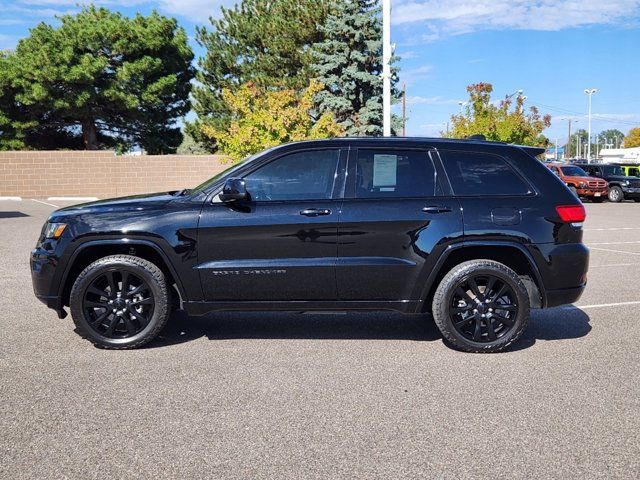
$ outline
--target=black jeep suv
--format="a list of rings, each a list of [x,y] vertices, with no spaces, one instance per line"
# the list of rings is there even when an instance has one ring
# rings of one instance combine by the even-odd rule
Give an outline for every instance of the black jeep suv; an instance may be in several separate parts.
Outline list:
[[[64,318],[68,304],[78,331],[98,346],[120,349],[138,347],[152,340],[164,327],[173,308],[184,308],[190,316],[217,310],[392,310],[408,313],[431,312],[445,339],[456,348],[473,352],[501,351],[519,338],[526,326],[531,308],[551,307],[576,301],[585,287],[589,252],[581,242],[585,210],[576,196],[543,164],[533,157],[543,150],[476,140],[385,138],[347,138],[286,144],[260,153],[190,190],[99,201],[56,210],[47,221],[30,260],[35,295]]]
[[[640,178],[634,177],[626,176],[623,168],[617,165],[603,164],[596,164],[578,163],[577,165],[587,172],[591,176],[601,178],[605,180],[609,183],[609,190],[608,197],[611,202],[620,202],[626,199],[633,200],[640,203]]]

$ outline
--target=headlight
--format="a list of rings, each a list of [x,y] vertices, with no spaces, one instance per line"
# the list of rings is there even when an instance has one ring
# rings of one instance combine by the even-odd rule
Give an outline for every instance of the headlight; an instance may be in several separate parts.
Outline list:
[[[580,188],[584,188],[587,187],[587,183],[585,182],[579,182],[579,186]]]
[[[630,184],[630,182],[625,180],[626,181],[621,182],[623,186],[628,187]]]
[[[50,239],[58,239],[63,233],[67,226],[67,224],[61,223],[48,223],[45,229],[45,238]]]

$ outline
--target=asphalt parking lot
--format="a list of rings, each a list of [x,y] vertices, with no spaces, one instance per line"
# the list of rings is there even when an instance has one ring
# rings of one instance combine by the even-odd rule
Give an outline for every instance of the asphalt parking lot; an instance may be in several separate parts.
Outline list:
[[[375,313],[321,315],[237,313],[191,318],[177,312],[160,339],[143,350],[115,352],[97,349],[74,334],[71,319],[60,320],[33,296],[27,257],[52,206],[26,199],[20,202],[0,201],[0,478],[360,478],[638,478],[640,474],[640,204],[586,204],[585,241],[592,251],[589,285],[582,299],[574,306],[535,312],[524,338],[509,352],[492,355],[465,354],[446,348],[430,317]]]

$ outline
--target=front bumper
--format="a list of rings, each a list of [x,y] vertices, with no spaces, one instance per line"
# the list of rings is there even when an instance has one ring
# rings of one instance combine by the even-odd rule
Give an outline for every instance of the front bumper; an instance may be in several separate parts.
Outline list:
[[[589,197],[606,197],[608,193],[608,189],[577,189],[577,192],[578,196]]]
[[[45,249],[40,247],[32,250],[30,258],[30,266],[33,289],[37,298],[50,308],[55,310],[58,314],[59,318],[65,318],[67,314],[63,307],[61,298],[59,294],[59,280],[57,276],[60,257],[54,251]]]
[[[622,187],[622,188],[625,198],[640,198],[640,188],[632,187]]]

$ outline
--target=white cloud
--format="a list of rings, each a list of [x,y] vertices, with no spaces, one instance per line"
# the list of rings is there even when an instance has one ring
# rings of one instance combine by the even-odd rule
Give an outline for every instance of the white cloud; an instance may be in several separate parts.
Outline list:
[[[446,99],[439,96],[430,97],[416,96],[407,96],[406,101],[408,105],[415,105],[419,104],[430,105],[442,105],[457,104],[459,101],[452,99]]]
[[[401,78],[409,84],[412,84],[420,80],[423,80],[429,77],[433,69],[432,65],[426,65],[418,67],[401,71]]]
[[[466,33],[478,30],[502,29],[559,30],[565,28],[599,24],[628,24],[633,21],[637,21],[640,14],[640,0],[611,0],[607,1],[595,0],[482,0],[478,1],[460,0],[397,0],[392,13],[392,23],[397,25],[421,22],[427,25],[424,41],[432,41],[444,35],[452,35]]]

